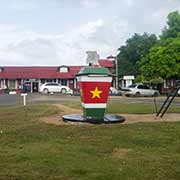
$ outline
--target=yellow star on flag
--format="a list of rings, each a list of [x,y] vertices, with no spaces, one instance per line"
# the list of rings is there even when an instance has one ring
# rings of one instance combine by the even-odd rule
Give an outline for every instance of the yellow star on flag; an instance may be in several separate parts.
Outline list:
[[[96,98],[96,97],[100,99],[100,94],[103,92],[97,89],[99,88],[96,86],[95,90],[89,92],[93,93],[92,94],[92,99]]]

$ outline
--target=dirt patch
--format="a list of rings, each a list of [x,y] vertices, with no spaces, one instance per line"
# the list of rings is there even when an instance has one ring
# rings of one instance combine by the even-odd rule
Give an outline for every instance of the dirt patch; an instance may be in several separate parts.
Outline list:
[[[42,121],[48,124],[61,125],[66,125],[77,124],[75,125],[82,124],[86,124],[84,123],[79,123],[75,122],[77,123],[71,122],[64,122],[62,118],[63,115],[70,114],[80,114],[83,112],[80,110],[71,108],[64,105],[59,104],[55,104],[55,106],[59,108],[62,111],[59,113],[51,116],[45,117],[40,118],[40,121]]]
[[[82,113],[82,111],[78,109],[74,109],[70,107],[64,105],[58,104],[54,105],[56,106],[60,109],[63,110],[63,113],[71,114],[72,113]]]
[[[123,159],[127,157],[129,152],[131,151],[131,149],[121,148],[114,148],[112,152],[112,158],[115,159]]]
[[[124,124],[128,124],[142,122],[173,122],[180,121],[180,114],[176,113],[168,113],[170,114],[166,114],[162,119],[158,118],[155,118],[155,114],[120,114],[126,118],[125,122],[121,123]],[[49,124],[60,125],[70,125],[72,124],[79,125],[83,124],[88,125],[93,125],[89,123],[65,122],[62,120],[62,116],[68,114],[81,114],[82,112],[82,110],[75,109],[68,107],[64,105],[57,104],[54,106],[57,106],[60,110],[61,108],[61,112],[55,115],[40,118],[40,121],[42,121]]]

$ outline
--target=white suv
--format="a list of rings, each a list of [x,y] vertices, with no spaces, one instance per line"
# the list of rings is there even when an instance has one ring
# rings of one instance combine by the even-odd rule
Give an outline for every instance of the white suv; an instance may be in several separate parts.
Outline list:
[[[132,84],[134,85],[130,85],[129,87],[125,89],[125,95],[128,96],[159,96],[160,94],[158,90],[150,89],[147,85],[139,84]]]
[[[68,94],[72,95],[73,93],[72,89],[70,89],[70,88],[66,86],[60,85],[57,83],[45,83],[41,85],[39,90],[41,93],[45,93],[45,94],[57,92],[61,93]]]

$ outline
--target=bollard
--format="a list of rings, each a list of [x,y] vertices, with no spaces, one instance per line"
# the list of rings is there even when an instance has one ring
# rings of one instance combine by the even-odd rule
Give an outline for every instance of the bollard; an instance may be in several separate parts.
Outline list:
[[[23,98],[23,105],[26,106],[26,99],[27,93],[22,93],[21,95]]]

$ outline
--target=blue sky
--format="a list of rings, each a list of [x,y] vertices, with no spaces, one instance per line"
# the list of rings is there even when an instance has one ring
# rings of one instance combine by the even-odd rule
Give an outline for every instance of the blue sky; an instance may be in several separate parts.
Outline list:
[[[124,44],[127,39],[131,37],[135,33],[141,33],[146,32],[159,34],[166,23],[166,18],[169,12],[176,10],[180,10],[180,0],[114,0],[0,0],[0,66],[9,65],[80,65],[85,64],[86,60],[86,50],[97,50],[101,58],[103,58],[109,55],[115,55],[119,47]]]

